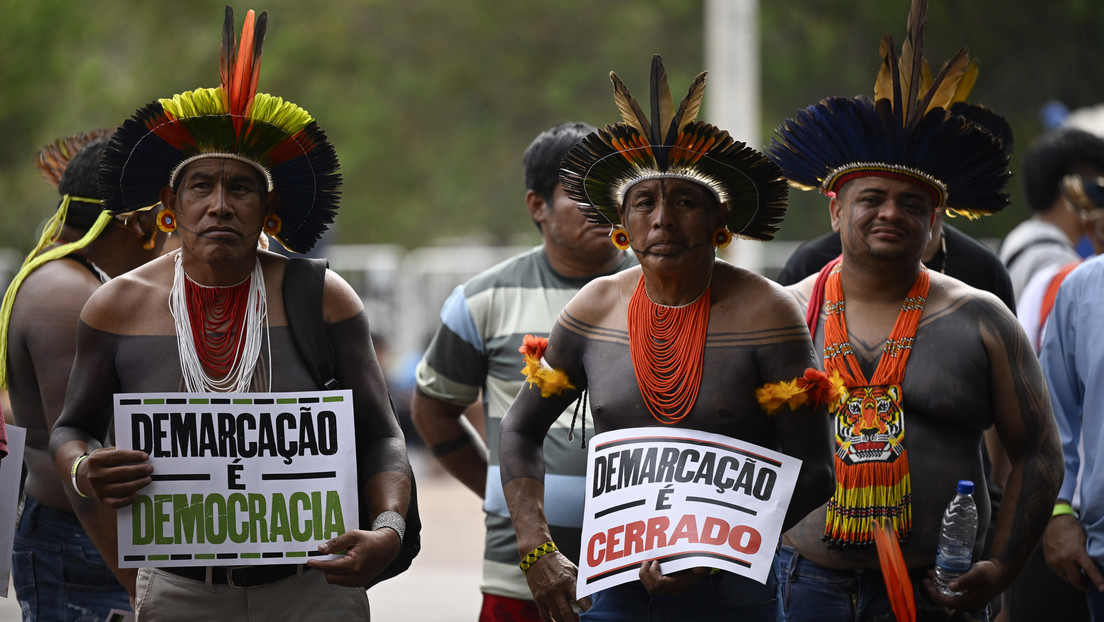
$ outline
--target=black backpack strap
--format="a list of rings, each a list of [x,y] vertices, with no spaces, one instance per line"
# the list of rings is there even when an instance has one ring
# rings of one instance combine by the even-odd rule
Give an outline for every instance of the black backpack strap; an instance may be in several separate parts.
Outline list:
[[[325,327],[322,305],[325,274],[329,264],[326,259],[303,258],[294,257],[287,260],[283,284],[284,303],[290,329],[297,348],[312,373],[318,386],[326,390],[338,390],[340,386],[333,373],[334,366],[332,345]],[[399,554],[366,588],[406,571],[421,549],[420,533],[421,529],[416,483],[411,472],[410,501],[406,517],[406,532]],[[392,413],[396,412],[389,394]],[[360,524],[371,524],[363,519]]]
[[[322,309],[324,282],[328,263],[326,259],[302,258],[288,258],[283,283],[283,296],[290,329],[298,350],[312,372],[319,387],[328,390],[335,390],[340,387],[333,374],[333,357],[332,348],[325,327]]]

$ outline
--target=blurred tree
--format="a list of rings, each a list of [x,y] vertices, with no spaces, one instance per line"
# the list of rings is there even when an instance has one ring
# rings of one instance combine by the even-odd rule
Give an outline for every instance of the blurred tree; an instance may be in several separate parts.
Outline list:
[[[396,242],[412,248],[450,237],[475,236],[491,244],[536,242],[538,237],[523,208],[522,152],[533,136],[549,125],[575,118],[599,125],[619,120],[607,76],[614,69],[639,96],[646,94],[648,58],[662,53],[677,97],[702,66],[702,4],[697,0],[642,1],[419,0],[270,1],[252,8],[270,12],[260,89],[299,103],[314,115],[336,143],[346,181],[341,215],[333,241],[339,243]],[[56,195],[38,177],[31,161],[40,146],[60,135],[115,124],[152,99],[218,83],[218,42],[224,2],[212,0],[181,2],[15,0],[0,3],[0,126],[5,130],[0,146],[0,246],[29,249],[37,226],[56,206]],[[933,0],[925,54],[936,69],[963,43],[981,62],[981,75],[970,100],[993,107],[1011,120],[1020,150],[1041,130],[1035,116],[1044,101],[1057,98],[1073,108],[1099,102],[1104,81],[1104,5],[1094,0]],[[850,0],[783,0],[761,3],[764,137],[786,115],[827,95],[870,94],[878,64],[877,41],[884,32],[902,40],[908,1],[854,3]],[[799,240],[827,229],[825,202],[813,193],[793,193],[793,217],[788,219],[779,237]],[[1003,214],[964,227],[977,236],[998,237],[1026,214],[1018,202]],[[238,5],[239,24],[248,5]]]

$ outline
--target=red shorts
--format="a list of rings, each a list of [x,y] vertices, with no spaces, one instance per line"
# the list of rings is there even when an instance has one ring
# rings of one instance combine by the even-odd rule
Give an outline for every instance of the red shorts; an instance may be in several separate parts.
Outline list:
[[[484,593],[482,607],[479,618],[479,622],[542,622],[534,601],[517,599]]]

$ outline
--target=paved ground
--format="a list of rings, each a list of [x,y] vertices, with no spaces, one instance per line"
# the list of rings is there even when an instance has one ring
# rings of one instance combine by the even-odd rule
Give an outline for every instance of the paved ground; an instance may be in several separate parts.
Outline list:
[[[412,453],[411,457],[417,476],[423,528],[422,535],[423,549],[409,571],[372,589],[369,594],[374,622],[474,622],[478,617],[481,599],[478,589],[481,567],[483,536],[482,514],[478,498],[419,453]],[[21,615],[10,586],[8,598],[0,598],[0,622],[18,622]]]

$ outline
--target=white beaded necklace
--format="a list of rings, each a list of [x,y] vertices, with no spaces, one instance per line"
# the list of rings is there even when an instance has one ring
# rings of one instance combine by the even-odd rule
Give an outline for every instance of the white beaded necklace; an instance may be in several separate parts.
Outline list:
[[[181,254],[178,250],[175,259],[174,278],[169,299],[169,309],[174,319],[181,368],[187,392],[247,392],[261,351],[263,326],[263,340],[271,352],[268,326],[266,290],[259,257],[251,275],[246,313],[240,338],[244,341],[239,355],[224,378],[216,379],[209,376],[203,366],[195,346],[185,294],[185,279],[189,278],[184,272]],[[267,391],[271,391],[271,375],[269,374]]]

